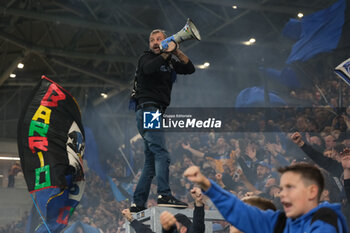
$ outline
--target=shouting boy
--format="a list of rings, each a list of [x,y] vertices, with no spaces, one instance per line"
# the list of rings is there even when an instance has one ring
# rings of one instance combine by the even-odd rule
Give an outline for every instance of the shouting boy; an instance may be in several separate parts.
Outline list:
[[[210,180],[203,175],[198,167],[194,166],[187,169],[184,174],[189,180],[199,185],[205,192],[203,193],[210,198],[225,219],[234,226],[243,232],[250,232],[285,233],[289,232],[298,233],[319,233],[323,232],[332,233],[348,233],[345,219],[341,211],[340,204],[331,204],[327,202],[319,204],[320,197],[324,187],[324,179],[319,169],[315,166],[304,163],[300,163],[279,169],[281,174],[280,185],[280,198],[285,212],[268,210],[264,211],[252,206],[246,204],[240,200],[234,195],[226,191]]]

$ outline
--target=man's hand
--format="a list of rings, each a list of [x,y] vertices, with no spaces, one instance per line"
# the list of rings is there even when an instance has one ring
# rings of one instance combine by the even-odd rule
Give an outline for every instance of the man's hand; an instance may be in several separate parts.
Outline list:
[[[218,173],[215,175],[216,181],[222,188],[225,188],[225,185],[222,180],[222,174],[220,173]]]
[[[211,187],[211,184],[208,178],[205,177],[200,171],[199,167],[195,166],[192,166],[185,170],[184,175],[188,179],[192,182],[196,183],[196,184],[200,185],[201,188],[206,191],[207,190]]]
[[[257,160],[256,155],[256,151],[255,147],[251,144],[248,144],[246,148],[245,153],[254,161],[256,161]]]
[[[184,55],[182,51],[180,50],[180,46],[178,42],[177,45],[175,49],[171,52],[173,54],[177,57],[182,57],[180,56]]]
[[[187,150],[191,149],[191,147],[189,143],[185,144],[183,143],[181,144],[183,148],[183,149]]]
[[[126,209],[122,210],[122,213],[125,218],[130,222],[134,221],[133,220],[133,218],[131,214],[129,209]]]
[[[160,221],[163,229],[167,231],[176,223],[176,219],[170,212],[166,211],[165,211],[161,213],[160,217]]]
[[[171,41],[166,44],[168,44],[168,48],[162,52],[171,53],[175,53],[175,50],[176,52],[178,48],[178,44],[173,41]]]
[[[302,139],[302,137],[300,133],[298,132],[296,132],[291,135],[291,139],[294,143],[300,147],[302,147],[305,143]]]
[[[200,207],[204,205],[202,192],[201,192],[200,188],[196,187],[194,187],[190,192],[192,197],[195,201],[195,206]]]
[[[222,174],[221,173],[217,173],[215,176],[215,177],[218,182],[222,181]]]
[[[172,52],[176,57],[180,51],[181,52],[179,43],[176,43],[176,47],[175,48]]]
[[[165,51],[164,49],[160,55],[163,57],[164,60],[168,59],[169,55],[170,57],[172,52],[173,53],[176,49],[177,51],[177,44],[173,41],[171,41],[167,43],[168,45],[168,47]]]

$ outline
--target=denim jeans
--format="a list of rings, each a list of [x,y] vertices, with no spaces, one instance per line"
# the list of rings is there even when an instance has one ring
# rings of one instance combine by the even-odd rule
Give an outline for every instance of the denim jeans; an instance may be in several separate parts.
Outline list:
[[[144,207],[146,203],[148,198],[153,177],[156,176],[157,186],[157,193],[163,195],[171,195],[171,191],[169,185],[169,171],[170,159],[169,154],[165,146],[165,141],[164,132],[162,129],[158,130],[147,129],[143,129],[143,111],[157,111],[157,107],[146,107],[146,108],[137,110],[136,115],[137,126],[138,130],[144,141],[145,163],[139,180],[134,193],[134,202],[137,206]]]

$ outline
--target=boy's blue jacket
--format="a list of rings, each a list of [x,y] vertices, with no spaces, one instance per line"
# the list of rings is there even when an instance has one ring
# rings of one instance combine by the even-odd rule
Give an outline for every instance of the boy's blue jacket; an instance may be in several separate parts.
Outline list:
[[[211,188],[203,193],[210,198],[224,218],[239,230],[246,233],[253,233],[257,232],[264,233],[273,233],[280,211],[273,211],[271,210],[263,211],[257,208],[246,204],[240,200],[234,195],[221,188],[221,187],[211,180]],[[313,213],[322,207],[328,207],[335,211],[338,217],[338,225],[339,233],[348,233],[348,231],[345,218],[341,212],[340,204],[331,204],[327,202],[324,202],[304,215],[294,220],[287,218],[286,224],[283,233],[337,233],[336,228],[330,224],[319,220],[316,221],[311,224]]]

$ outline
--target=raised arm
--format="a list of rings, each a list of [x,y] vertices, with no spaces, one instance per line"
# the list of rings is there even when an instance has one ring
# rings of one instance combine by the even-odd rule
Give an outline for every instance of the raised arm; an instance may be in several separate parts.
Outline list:
[[[262,211],[255,207],[250,206],[246,204],[240,200],[234,195],[218,186],[215,182],[211,181],[203,175],[200,171],[199,167],[194,166],[187,169],[183,174],[191,181],[198,184],[203,190],[205,190],[204,194],[208,196],[213,202],[226,221],[237,227],[240,230],[244,232],[273,232],[274,226],[278,218],[279,212],[269,211]]]
[[[178,48],[179,49],[176,49],[173,53],[180,61],[181,63],[186,64],[191,60]]]
[[[189,232],[194,233],[204,233],[205,231],[205,227],[204,214],[205,216],[204,207],[203,196],[201,191],[200,188],[196,187],[195,187],[190,191],[191,193],[191,195],[195,201],[195,206],[193,214],[193,223]]]
[[[176,50],[172,52],[178,59],[181,62],[177,62],[173,63],[174,65],[175,71],[180,74],[191,74],[195,72],[195,68],[191,61],[186,54],[185,54],[179,49],[179,45]]]
[[[314,149],[309,145],[303,141],[301,134],[298,132],[296,132],[291,135],[291,140],[303,150],[307,156],[313,160],[317,165],[323,168],[336,177],[340,177],[343,171],[343,170],[340,163],[335,160],[331,158],[326,157],[320,152]]]
[[[129,209],[124,209],[122,212],[123,216],[130,222],[130,226],[134,229],[136,233],[154,233],[149,227],[142,223],[137,220],[134,220],[131,214]]]
[[[192,166],[185,170],[184,175],[189,180],[194,183],[198,184],[202,190],[206,191],[211,187],[211,183],[209,179],[202,174],[198,166]]]
[[[202,152],[198,150],[192,148],[189,143],[187,144],[182,143],[182,145],[183,149],[187,150],[193,154],[194,155],[198,157],[204,157],[205,153]]]

